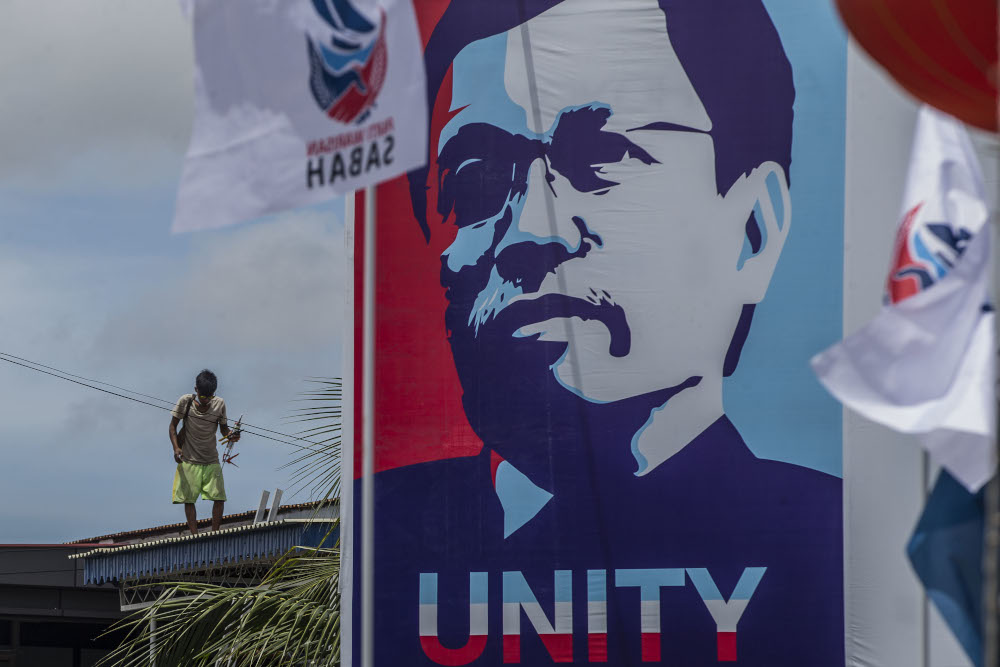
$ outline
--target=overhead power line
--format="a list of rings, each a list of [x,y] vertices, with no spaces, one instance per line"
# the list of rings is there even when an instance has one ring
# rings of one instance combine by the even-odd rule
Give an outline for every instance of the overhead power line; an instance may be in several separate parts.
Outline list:
[[[47,365],[4,352],[0,352],[0,360],[8,363],[107,394],[173,413],[175,402],[139,392],[109,383],[75,374]],[[241,430],[246,433],[283,444],[311,451],[322,451],[299,444],[301,442],[323,448],[323,443],[298,436],[277,431],[248,423],[244,421],[241,425]],[[192,412],[187,415],[198,419],[209,419]],[[269,433],[288,440],[284,440],[266,435]],[[110,387],[119,391],[113,391],[102,387]],[[163,405],[149,401],[157,401]]]
[[[30,364],[37,367],[50,370],[70,378],[74,378],[88,382],[114,388],[115,389],[146,398],[169,404],[173,406],[172,402],[150,395],[145,394],[109,383],[80,376],[49,366],[7,353],[0,352],[0,356],[6,357]]]

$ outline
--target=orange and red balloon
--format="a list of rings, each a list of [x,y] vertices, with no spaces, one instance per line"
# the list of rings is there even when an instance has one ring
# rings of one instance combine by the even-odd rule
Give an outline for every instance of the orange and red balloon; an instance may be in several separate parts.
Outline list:
[[[994,132],[998,131],[997,110],[998,17],[996,0],[836,0],[839,11],[850,31],[862,48],[880,64],[911,94],[971,125]]]

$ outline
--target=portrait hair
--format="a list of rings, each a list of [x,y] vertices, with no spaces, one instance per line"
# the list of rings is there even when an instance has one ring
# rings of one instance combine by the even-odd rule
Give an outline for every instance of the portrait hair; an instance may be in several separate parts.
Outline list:
[[[790,174],[795,91],[791,67],[778,32],[761,0],[657,0],[664,14],[668,35],[676,55],[712,122],[711,136],[715,151],[716,188],[723,196],[738,179],[767,161],[781,165],[789,182]],[[436,25],[425,49],[429,109],[433,108],[452,62],[467,44],[505,32],[559,4],[564,0],[516,0],[509,2],[484,2],[480,0],[452,0]],[[429,166],[409,172],[412,209],[426,240],[430,239],[427,197]],[[752,321],[755,304],[745,304],[724,361],[724,376],[734,373]],[[753,252],[760,250],[761,230],[751,212],[746,225],[748,241]]]

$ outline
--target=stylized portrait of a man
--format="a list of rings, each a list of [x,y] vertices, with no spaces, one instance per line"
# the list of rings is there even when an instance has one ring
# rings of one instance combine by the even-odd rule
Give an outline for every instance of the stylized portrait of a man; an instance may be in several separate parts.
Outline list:
[[[793,226],[790,180],[794,91],[792,70],[778,34],[761,0],[580,0],[478,3],[456,0],[446,9],[426,47],[431,105],[450,94],[447,117],[432,135],[432,168],[410,175],[416,221],[432,236],[453,225],[455,238],[439,258],[448,307],[444,317],[467,419],[484,445],[481,455],[398,468],[376,476],[376,662],[382,665],[592,662],[627,665],[649,662],[693,667],[727,662],[762,666],[843,664],[841,481],[815,470],[755,457],[724,413],[723,378],[735,372],[754,316]],[[450,92],[434,75],[449,70]]]

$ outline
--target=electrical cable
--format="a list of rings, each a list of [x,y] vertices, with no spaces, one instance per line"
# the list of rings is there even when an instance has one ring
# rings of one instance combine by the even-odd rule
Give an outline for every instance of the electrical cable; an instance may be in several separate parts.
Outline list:
[[[167,404],[173,407],[174,403],[154,396],[145,394],[105,382],[88,378],[70,373],[66,371],[7,353],[0,352],[0,355],[31,364],[35,366],[57,372],[63,375],[81,380],[114,388],[128,393],[158,401]]]
[[[65,371],[4,352],[0,352],[0,360],[18,366],[60,379],[114,396],[173,413],[174,402],[152,396],[100,381],[69,373]],[[241,430],[245,433],[283,444],[318,453],[322,451],[263,434],[269,433],[289,439],[307,443],[323,448],[323,443],[313,441],[309,439],[276,431],[244,422],[241,426]],[[157,401],[166,405],[160,405],[96,386],[95,384],[105,385],[132,394]],[[195,414],[187,415],[200,419],[209,419]]]
[[[0,352],[0,360],[10,361],[2,357],[7,357],[23,362],[59,373],[61,375],[46,374],[79,384],[81,384],[69,378],[76,378],[91,383],[112,387],[128,393],[154,400],[164,404],[169,407],[163,409],[168,409],[172,411],[175,405],[175,401],[170,401],[150,395],[139,392],[105,382],[70,373],[60,369],[4,352]],[[246,423],[246,426],[256,430],[274,434],[279,436],[312,444],[321,444],[299,436],[283,433],[252,424]],[[129,396],[123,396],[114,392],[109,392],[98,387],[88,387],[94,389],[139,402],[148,405],[152,405],[144,401],[140,401]],[[45,372],[36,368],[32,368],[23,364],[16,364],[40,372]],[[202,419],[208,419],[197,415],[193,415],[197,418]]]

